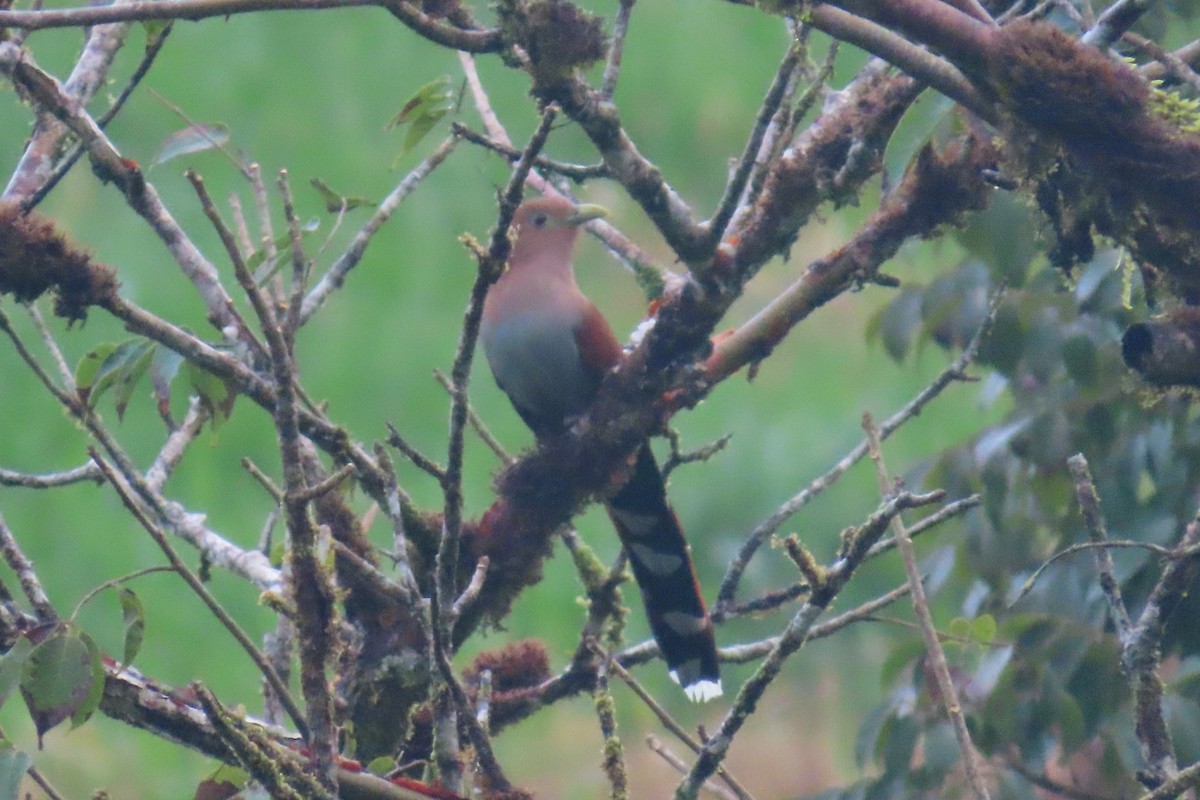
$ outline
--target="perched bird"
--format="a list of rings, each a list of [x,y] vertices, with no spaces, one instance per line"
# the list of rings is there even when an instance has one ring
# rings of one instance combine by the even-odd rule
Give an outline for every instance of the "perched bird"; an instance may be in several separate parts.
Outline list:
[[[524,421],[540,439],[559,435],[590,405],[606,372],[621,361],[624,353],[607,321],[578,288],[573,269],[573,252],[580,225],[605,214],[599,206],[575,205],[562,198],[545,197],[526,201],[517,209],[513,222],[515,237],[507,269],[486,297],[480,336],[493,375]],[[666,498],[664,480],[647,442],[638,451],[628,481],[607,500],[607,509],[624,546],[642,594],[651,629],[673,677],[693,701],[709,700],[722,694],[712,625],[699,589],[688,547],[678,520]]]

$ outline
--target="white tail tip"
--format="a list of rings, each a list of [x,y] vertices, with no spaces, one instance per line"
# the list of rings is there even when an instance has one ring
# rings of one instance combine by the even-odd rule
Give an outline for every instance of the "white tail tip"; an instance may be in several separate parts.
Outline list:
[[[723,695],[721,681],[700,680],[682,687],[684,692],[691,702],[707,702]],[[673,669],[669,675],[676,683],[680,683],[677,673]]]

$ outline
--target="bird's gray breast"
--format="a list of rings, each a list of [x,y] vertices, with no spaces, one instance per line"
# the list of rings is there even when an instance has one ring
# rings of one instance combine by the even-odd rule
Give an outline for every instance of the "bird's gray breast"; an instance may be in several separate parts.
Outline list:
[[[481,331],[481,339],[495,379],[527,421],[533,426],[532,415],[538,422],[534,430],[559,424],[567,418],[582,412],[590,401],[594,388],[581,361],[572,320],[540,309],[530,314],[512,315],[501,321],[485,319]]]

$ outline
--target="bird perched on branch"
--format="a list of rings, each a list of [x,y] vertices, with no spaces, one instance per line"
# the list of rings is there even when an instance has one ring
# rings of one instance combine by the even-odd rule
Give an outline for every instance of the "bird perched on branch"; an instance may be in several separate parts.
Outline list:
[[[580,225],[605,214],[600,206],[576,205],[562,198],[544,197],[523,202],[514,215],[515,239],[506,271],[488,293],[479,335],[495,379],[524,421],[540,440],[560,434],[590,405],[605,374],[620,362],[624,353],[605,318],[580,291],[573,272],[573,252]],[[681,525],[666,499],[664,479],[647,442],[637,451],[627,482],[606,500],[607,509],[623,544],[643,598],[652,631],[672,676],[693,701],[707,700],[722,694],[712,624],[704,604]]]

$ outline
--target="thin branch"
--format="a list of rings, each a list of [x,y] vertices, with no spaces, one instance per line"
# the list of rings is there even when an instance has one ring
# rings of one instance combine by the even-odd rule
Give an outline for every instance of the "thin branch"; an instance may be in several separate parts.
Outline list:
[[[360,262],[374,236],[405,199],[412,194],[424,179],[449,157],[459,141],[459,136],[453,135],[445,140],[426,158],[403,177],[363,225],[348,246],[305,297],[301,308],[299,324],[303,325],[345,281],[347,276]]]
[[[290,250],[292,257],[292,291],[283,316],[280,320],[285,341],[290,351],[294,345],[294,338],[299,326],[301,309],[310,266],[310,262],[304,251],[300,220],[295,211],[287,170],[280,170],[278,182],[291,245]],[[292,369],[294,374],[295,366],[293,358]]]
[[[40,623],[56,622],[59,617],[40,582],[32,563],[23,553],[2,514],[0,514],[0,551],[6,563],[17,576],[23,591]]]
[[[869,441],[865,438],[831,468],[779,507],[771,516],[759,523],[747,538],[727,570],[719,589],[714,611],[718,612],[733,602],[742,576],[750,561],[761,545],[791,517],[832,484],[869,452]],[[973,362],[981,342],[989,331],[999,305],[1000,295],[992,297],[989,312],[960,355],[911,400],[878,427],[880,438],[884,440],[910,419],[919,414],[924,407],[950,385],[967,379],[967,368]]]
[[[71,615],[71,619],[77,618],[81,611],[94,597],[111,588],[115,588],[144,576],[161,572],[176,572],[172,566],[159,565],[140,569],[128,574],[106,581],[90,589],[77,603]]]
[[[484,582],[486,578],[490,561],[487,556],[482,556],[478,561],[468,585],[454,602],[451,609],[451,614],[454,619],[460,617],[469,610],[472,605],[477,601]]]
[[[221,284],[215,266],[207,260],[166,209],[152,184],[147,181],[136,163],[123,157],[89,113],[70,97],[56,79],[38,67],[27,53],[10,42],[0,42],[0,71],[23,89],[39,108],[65,124],[87,150],[94,169],[102,179],[114,183],[121,191],[131,208],[143,218],[160,238],[202,298],[209,321],[220,331],[230,328],[237,335],[249,331]],[[125,9],[131,6],[113,5],[82,8],[78,11]]]
[[[35,30],[64,27],[88,27],[104,23],[186,19],[193,21],[214,17],[225,17],[238,14],[275,10],[324,9],[380,5],[376,0],[170,0],[160,3],[153,0],[140,0],[119,5],[48,9],[33,11],[0,10],[0,26]]]
[[[425,13],[412,3],[405,0],[380,0],[380,4],[391,12],[408,27],[430,41],[461,52],[478,53],[500,52],[505,43],[499,29],[465,29],[448,25]]]
[[[603,742],[603,769],[609,784],[609,795],[612,800],[628,800],[628,777],[624,759],[624,748],[618,733],[613,699],[610,691],[608,677],[609,658],[602,657],[597,671],[593,694],[594,707],[597,715]]]
[[[65,149],[69,125],[64,125],[62,120],[42,117],[33,131],[4,191],[3,199],[20,201],[27,210],[33,198],[54,174],[54,167]],[[124,45],[129,29],[128,24],[97,25],[86,32],[83,48],[69,75],[61,86],[62,94],[82,107],[86,107],[107,84],[111,67],[118,53]],[[127,0],[114,0],[113,7],[123,5]]]
[[[1142,796],[1139,800],[1173,800],[1200,786],[1200,762],[1196,762],[1181,770],[1166,780],[1152,791]]]
[[[1147,12],[1156,4],[1157,0],[1117,0],[1102,13],[1094,26],[1079,39],[1084,43],[1102,49],[1108,49]]]
[[[278,437],[284,480],[283,504],[290,541],[290,557],[292,569],[291,592],[295,604],[300,663],[300,683],[307,709],[308,744],[318,779],[323,787],[336,792],[337,731],[333,716],[333,698],[326,673],[337,645],[334,635],[335,594],[328,571],[323,567],[318,544],[318,533],[309,514],[305,493],[307,488],[300,434],[295,364],[289,333],[259,293],[244,264],[237,258],[234,263],[239,282],[250,297],[266,340],[276,392],[272,414]],[[305,261],[298,247],[299,230],[292,224],[292,255],[297,270],[303,270]],[[278,182],[286,207],[291,205],[285,173],[281,171]],[[289,214],[289,222],[293,222],[294,214]]]
[[[955,65],[902,37],[890,28],[831,5],[823,4],[813,7],[806,20],[814,27],[836,38],[854,45],[892,64],[923,83],[927,84],[984,119],[995,123],[997,117],[993,105]]]
[[[620,0],[613,24],[608,56],[606,62],[601,83],[601,96],[607,100],[611,100],[615,92],[617,82],[619,77],[622,58],[631,15],[636,0]]]
[[[306,735],[307,727],[302,713],[291,699],[287,689],[270,663],[249,637],[224,609],[199,578],[178,555],[161,529],[144,514],[132,488],[94,448],[89,448],[89,454],[112,486],[134,519],[147,531],[166,557],[171,566],[250,657],[275,690],[297,729],[302,735]]]
[[[785,662],[809,640],[809,635],[817,620],[848,582],[874,545],[881,539],[894,518],[903,511],[942,500],[944,492],[936,491],[920,495],[902,491],[887,499],[858,527],[847,532],[843,537],[841,551],[834,563],[825,569],[821,585],[814,587],[810,597],[791,619],[775,645],[765,657],[757,670],[740,688],[732,706],[722,721],[716,733],[704,743],[699,757],[675,791],[676,800],[692,800],[705,780],[712,775],[724,759],[736,735],[751,716],[767,689],[779,675]]]
[[[317,483],[307,487],[296,494],[295,500],[304,503],[309,503],[330,491],[335,489],[348,478],[354,475],[355,467],[351,464],[345,464],[336,471]]]
[[[944,709],[951,721],[955,733],[968,783],[979,800],[989,800],[990,794],[982,778],[979,754],[971,738],[953,678],[932,617],[912,541],[901,517],[898,513],[891,521],[891,528],[901,554],[907,576],[913,608],[924,640],[927,659],[934,672]],[[863,414],[863,427],[867,435],[871,458],[875,463],[881,494],[886,497],[894,491],[882,453],[879,431],[870,415]]]
[[[1138,34],[1127,32],[1121,38],[1132,43],[1164,67],[1166,72],[1177,80],[1188,85],[1195,92],[1200,93],[1200,75],[1185,60],[1174,53],[1167,51],[1157,43]]]
[[[75,383],[74,372],[67,363],[65,357],[53,336],[38,306],[30,303],[26,308],[34,325],[62,378],[63,384],[69,391],[73,392],[77,390]]]
[[[60,472],[36,474],[26,473],[0,468],[0,486],[21,487],[25,488],[42,489],[64,486],[85,481],[103,483],[103,478],[99,470],[94,463],[89,462],[77,467]]]
[[[474,410],[468,402],[467,411],[469,424],[482,441],[497,457],[503,464],[510,464],[516,459],[498,441]],[[441,370],[435,369],[434,375],[439,384],[449,393],[453,396],[453,389],[449,380]]]
[[[686,763],[675,754],[652,733],[646,736],[647,746],[662,758],[665,762],[679,773],[686,775],[688,771]],[[723,800],[734,800],[734,795],[724,788],[709,780],[703,783],[703,787]]]
[[[1076,544],[1063,549],[1041,563],[1027,579],[1016,597],[1009,604],[1009,608],[1021,601],[1034,587],[1039,579],[1048,568],[1059,561],[1080,552],[1099,549],[1109,550],[1116,549],[1142,549],[1164,558],[1189,558],[1197,555],[1195,551],[1183,552],[1151,543],[1128,540],[1115,540],[1111,541],[1096,541]],[[1115,616],[1110,598],[1110,614]],[[1128,634],[1128,627],[1124,631]],[[1126,617],[1127,626],[1129,621]]]
[[[611,670],[617,674],[654,714],[665,727],[694,753],[699,753],[702,745],[691,737],[687,732],[620,663],[613,659],[609,659]],[[739,800],[754,800],[754,798],[722,764],[718,769],[718,774]]]
[[[537,169],[561,175],[575,182],[580,183],[588,180],[610,176],[610,169],[602,163],[593,165],[574,164],[540,156],[534,161]],[[511,163],[515,163],[520,158],[521,152],[507,143],[476,132],[458,122],[451,125],[451,132],[461,138],[499,154]]]
[[[1075,491],[1089,536],[1093,544],[1104,545],[1109,541],[1107,530],[1099,506],[1100,501],[1091,476],[1087,461],[1082,454],[1077,454],[1068,459],[1067,463],[1075,484]],[[1100,546],[1093,550],[1101,586],[1108,600],[1109,612],[1120,640],[1127,641],[1132,625],[1127,608],[1122,598],[1119,583],[1115,576],[1114,565],[1108,547]]]
[[[182,422],[170,433],[152,464],[146,471],[146,483],[152,489],[160,492],[171,474],[181,461],[189,446],[199,434],[209,417],[198,397],[192,397],[189,401],[188,409]]]
[[[446,481],[446,470],[442,467],[419,451],[402,436],[392,423],[388,422],[387,426],[389,431],[388,444],[397,450],[416,466],[442,484]]]
[[[707,247],[713,248],[722,240],[732,219],[755,167],[764,138],[786,97],[801,63],[800,54],[796,46],[790,43],[788,49],[760,106],[755,122],[736,166],[726,185],[725,190],[712,216],[705,224],[708,231]]]
[[[808,635],[808,640],[812,641],[830,636],[853,624],[875,620],[877,612],[905,597],[909,592],[909,584],[905,583],[855,608],[813,626]],[[722,648],[720,654],[722,662],[745,663],[763,658],[779,645],[781,637],[770,637],[753,643]]]

